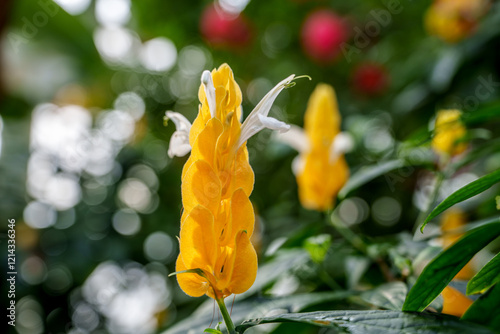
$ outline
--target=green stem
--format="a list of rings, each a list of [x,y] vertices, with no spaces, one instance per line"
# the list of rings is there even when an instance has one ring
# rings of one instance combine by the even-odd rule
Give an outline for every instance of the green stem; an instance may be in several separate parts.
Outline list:
[[[348,228],[340,218],[330,212],[327,213],[327,218],[330,224],[341,234],[343,238],[347,241],[353,246],[364,254],[368,254],[367,250],[367,246],[363,240],[356,234]]]
[[[324,268],[322,263],[318,263],[318,274],[321,280],[326,284],[333,290],[343,290],[343,289],[328,273]]]
[[[226,325],[227,330],[229,334],[238,334],[236,333],[234,325],[225,305],[224,300],[225,299],[221,297],[221,298],[216,299],[218,305]]]

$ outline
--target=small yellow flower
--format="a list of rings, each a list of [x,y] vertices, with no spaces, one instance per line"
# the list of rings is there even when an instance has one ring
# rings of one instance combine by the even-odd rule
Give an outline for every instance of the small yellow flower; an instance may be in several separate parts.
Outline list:
[[[425,25],[428,32],[439,37],[443,40],[450,43],[455,43],[469,36],[474,30],[479,19],[486,13],[490,5],[490,0],[436,0],[429,8],[425,16]]]
[[[241,91],[234,78],[232,70],[226,63],[211,72],[206,71],[202,74],[199,92],[200,107],[198,115],[192,125],[183,115],[168,111],[165,116],[176,124],[176,129],[170,142],[169,156],[182,156],[191,151],[191,155],[183,167],[181,188],[183,209],[179,241],[181,250],[176,263],[177,279],[182,291],[195,298],[205,294],[219,301],[228,295],[242,293],[249,289],[255,280],[257,271],[257,256],[250,239],[253,233],[255,220],[253,207],[249,199],[254,183],[254,174],[249,163],[246,140],[262,129],[267,128],[283,131],[289,130],[289,125],[268,116],[269,111],[278,94],[292,82],[294,74],[282,81],[267,94],[241,125]]]
[[[328,84],[319,84],[310,97],[304,120],[304,130],[293,126],[290,131],[278,137],[278,139],[290,145],[300,153],[292,167],[297,179],[301,204],[308,209],[323,211],[333,207],[336,195],[349,178],[349,169],[344,157],[344,152],[349,151],[353,143],[349,135],[340,132],[341,119],[334,89]]]
[[[437,152],[444,155],[451,156],[457,155],[464,152],[467,148],[467,144],[463,140],[466,134],[466,128],[462,123],[460,118],[461,116],[461,111],[454,109],[442,110],[438,112],[435,123],[434,136],[432,140],[432,148]]]
[[[445,212],[441,220],[441,231],[443,235],[442,240],[443,248],[448,248],[460,239],[464,234],[464,232],[459,230],[467,224],[466,216],[464,212],[458,209],[454,208],[455,209],[450,209]],[[455,277],[455,279],[465,280],[469,280],[475,275],[476,271],[473,265],[473,259],[468,263],[467,263]]]
[[[455,208],[446,211],[443,215],[441,222],[442,242],[443,248],[448,248],[460,239],[465,233],[459,229],[464,227],[467,222],[466,217],[464,212]],[[461,317],[467,310],[473,301],[459,291],[447,285],[441,294],[443,298],[443,306],[442,313]],[[476,272],[473,266],[473,260],[469,261],[454,278],[460,280],[469,280],[474,276]]]
[[[463,294],[459,291],[447,285],[441,293],[443,300],[443,304],[442,313],[456,316],[461,317],[467,310],[473,302],[472,300],[468,298]]]

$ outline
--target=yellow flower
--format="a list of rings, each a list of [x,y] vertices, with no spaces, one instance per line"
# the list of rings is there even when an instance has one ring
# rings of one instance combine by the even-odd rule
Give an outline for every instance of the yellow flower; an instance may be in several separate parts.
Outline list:
[[[443,40],[450,43],[455,43],[470,35],[473,31],[478,21],[487,11],[490,5],[489,0],[436,0],[429,8],[425,16],[425,25],[428,32],[439,37]]]
[[[459,229],[464,227],[467,222],[465,213],[459,209],[454,208],[446,211],[443,215],[441,222],[442,242],[443,248],[448,248],[460,239],[465,233]],[[473,301],[459,291],[447,285],[441,294],[443,298],[443,306],[442,313],[461,317],[467,310]],[[465,280],[469,280],[475,275],[476,271],[473,265],[473,260],[468,262],[454,278],[454,279]]]
[[[243,293],[250,288],[255,279],[257,271],[257,255],[250,240],[254,227],[254,212],[249,197],[253,189],[254,175],[249,163],[246,140],[262,129],[267,128],[283,131],[290,129],[287,124],[267,116],[274,101],[281,91],[290,85],[295,75],[289,76],[270,91],[241,125],[242,110],[241,106],[242,94],[231,69],[226,63],[211,72],[206,71],[202,74],[199,92],[200,107],[198,115],[192,125],[183,115],[168,111],[165,116],[176,124],[176,129],[170,142],[169,156],[182,156],[191,151],[191,155],[185,164],[182,173],[182,201],[184,209],[181,219],[180,241],[180,252],[176,264],[177,280],[182,290],[190,296],[197,297],[205,294],[217,300],[233,294]]]
[[[304,120],[304,130],[293,126],[290,131],[278,137],[278,139],[290,145],[300,153],[294,162],[292,168],[296,176],[299,190],[299,198],[304,208],[322,211],[332,208],[337,194],[349,177],[349,170],[343,154],[350,149],[353,143],[349,135],[340,132],[341,118],[338,109],[335,91],[329,84],[319,84],[310,97]]]
[[[463,294],[459,291],[447,285],[441,293],[443,300],[443,304],[442,313],[456,316],[461,317],[467,310],[473,302],[472,300],[468,298]]]
[[[442,240],[443,248],[448,248],[461,238],[464,234],[460,229],[464,227],[467,223],[465,213],[458,209],[450,209],[445,212],[441,220],[441,231],[443,235]],[[467,263],[455,277],[455,279],[465,280],[469,280],[474,276],[476,272],[474,268],[472,260]]]
[[[455,109],[449,110],[442,110],[438,112],[435,123],[434,135],[431,146],[437,152],[449,156],[457,155],[465,151],[467,144],[459,141],[463,140],[466,134],[466,129],[460,120],[461,112]]]

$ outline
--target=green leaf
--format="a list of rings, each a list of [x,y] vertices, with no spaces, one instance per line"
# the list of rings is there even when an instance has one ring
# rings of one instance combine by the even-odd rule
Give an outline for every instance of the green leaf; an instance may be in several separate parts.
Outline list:
[[[331,244],[331,235],[327,234],[323,234],[311,237],[310,237],[304,241],[304,248],[308,251],[310,255],[312,260],[317,263],[321,263],[324,259]]]
[[[403,167],[405,165],[404,161],[400,159],[388,161],[370,166],[361,167],[355,174],[350,177],[348,181],[344,186],[339,192],[338,196],[342,199],[346,197],[352,190],[356,189],[375,178],[395,169]]]
[[[476,147],[472,151],[467,154],[460,160],[454,163],[450,169],[451,170],[455,171],[473,162],[482,158],[487,157],[500,150],[500,138],[496,138],[498,139],[488,141],[483,145]]]
[[[454,317],[436,314],[426,314],[406,313],[399,311],[384,311],[378,310],[356,311],[347,310],[349,311],[324,311],[305,313],[291,313],[268,317],[248,320],[236,327],[236,331],[242,333],[249,328],[257,325],[271,323],[295,322],[308,324],[320,327],[333,328],[341,332],[354,333],[387,334],[429,334],[433,333],[452,334],[458,333],[465,334],[488,334],[493,332],[481,326],[460,321]]]
[[[421,227],[422,232],[427,223],[432,219],[441,213],[455,204],[463,201],[481,193],[500,181],[500,170],[497,170],[474,181],[459,189],[452,194],[440,203],[429,215],[425,220]]]
[[[186,273],[193,273],[198,275],[204,278],[206,278],[205,274],[203,270],[198,268],[194,268],[196,269],[189,269],[181,271],[174,272],[169,274],[168,277],[172,277],[172,276],[181,274]]]
[[[500,252],[484,266],[469,282],[467,286],[467,295],[478,293],[483,290],[488,288],[499,282],[500,282]]]
[[[222,334],[224,333],[219,330],[210,328],[207,328],[203,331],[207,333],[218,334]]]
[[[261,297],[243,301],[236,301],[232,310],[231,317],[234,323],[239,323],[248,318],[255,317],[260,317],[276,309],[285,309],[294,312],[298,312],[305,308],[315,305],[323,303],[343,300],[355,294],[355,292],[349,291],[337,291],[335,292],[326,292],[302,294],[270,299]],[[190,317],[183,320],[166,330],[163,334],[184,334],[190,331],[197,333],[202,332],[211,321],[213,317],[213,300],[209,299],[196,310]],[[222,331],[226,330],[224,324]]]
[[[345,258],[344,267],[345,265],[345,273],[347,281],[347,285],[349,289],[355,289],[362,277],[366,272],[369,268],[371,263],[370,259],[366,257],[357,255],[350,255]]]
[[[408,290],[406,285],[401,282],[390,282],[382,285],[374,289],[369,291],[363,292],[360,296],[363,300],[380,308],[398,311],[402,309],[405,299]]]
[[[500,235],[500,222],[496,222],[476,228],[465,235],[449,248],[442,252],[426,266],[409,293],[403,306],[403,311],[422,311],[435,299],[454,277],[470,260],[475,254],[493,240]]]
[[[466,113],[462,115],[463,122],[468,125],[478,124],[486,121],[490,121],[492,119],[500,117],[500,104],[497,103],[486,107],[479,110],[475,110],[472,112]]]
[[[500,331],[500,284],[496,284],[495,286],[486,292],[486,293],[473,303],[462,317],[462,319],[468,321],[478,323],[489,327],[497,331]]]

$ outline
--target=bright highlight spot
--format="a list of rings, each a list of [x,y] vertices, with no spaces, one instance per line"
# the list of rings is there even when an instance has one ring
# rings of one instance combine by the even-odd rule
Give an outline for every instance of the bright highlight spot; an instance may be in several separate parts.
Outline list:
[[[140,52],[139,57],[142,65],[147,69],[151,71],[160,72],[167,71],[171,69],[175,64],[177,59],[177,51],[175,46],[169,39],[165,38],[155,38],[144,43]]]
[[[97,0],[95,10],[95,15],[97,20],[101,25],[108,26],[112,26],[123,25],[127,23],[131,17],[131,13],[130,9],[131,5],[130,0]]]
[[[91,0],[52,0],[56,3],[64,10],[70,14],[73,15],[78,15],[83,13],[89,6],[91,2]]]
[[[55,223],[56,219],[56,213],[53,207],[47,204],[40,202],[36,201],[32,201],[25,207],[23,215],[25,221],[27,225],[33,228],[39,229],[46,228],[51,226]]]
[[[174,245],[173,241],[171,237],[165,233],[161,232],[155,232],[148,236],[144,243],[144,252],[146,256],[150,259],[154,261],[159,261],[164,262],[170,258],[174,251]]]

